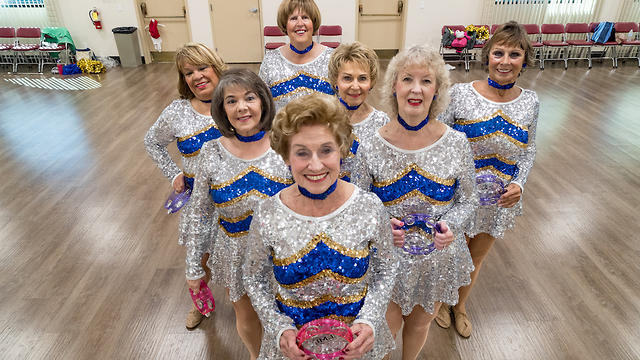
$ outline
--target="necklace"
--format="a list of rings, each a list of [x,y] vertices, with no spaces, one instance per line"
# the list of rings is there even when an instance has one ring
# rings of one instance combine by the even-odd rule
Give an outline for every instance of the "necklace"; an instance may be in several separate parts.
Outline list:
[[[350,111],[356,110],[363,104],[361,103],[359,104],[354,106],[350,106],[338,95],[337,95],[339,100],[347,109],[348,110],[352,110]]]
[[[497,89],[504,90],[511,89],[515,84],[515,82],[504,85],[501,85],[489,78],[488,79],[488,84],[492,87],[496,88]]]
[[[411,126],[406,123],[399,114],[398,114],[397,118],[399,123],[407,130],[412,131],[417,131],[421,129],[428,123],[429,119],[429,115],[419,124],[415,126]]]
[[[265,131],[261,131],[253,135],[245,137],[245,136],[240,135],[237,133],[235,134],[236,138],[242,142],[249,143],[249,142],[253,142],[261,140],[264,136],[265,135]]]
[[[212,102],[212,100],[202,100],[198,99],[203,103],[204,103],[208,104]]]
[[[337,186],[337,179],[327,190],[322,193],[318,194],[315,194],[310,192],[304,188],[299,185],[298,186],[300,193],[304,196],[314,200],[323,200],[327,198],[332,192],[334,192]]]
[[[292,45],[291,43],[289,44],[292,51],[293,51],[298,54],[304,54],[310,52],[313,47],[313,41],[307,48],[303,50],[299,50]]]

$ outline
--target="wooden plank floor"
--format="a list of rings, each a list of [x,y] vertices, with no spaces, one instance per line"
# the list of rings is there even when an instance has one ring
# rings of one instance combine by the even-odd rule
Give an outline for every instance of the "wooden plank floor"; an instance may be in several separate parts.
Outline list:
[[[161,206],[171,188],[145,152],[142,138],[164,107],[177,97],[175,71],[170,64],[154,64],[131,69],[115,68],[104,74],[90,76],[103,85],[98,90],[64,91],[29,88],[2,81],[15,75],[3,75],[0,84],[0,359],[249,359],[237,334],[233,310],[222,288],[213,288],[218,304],[214,315],[194,331],[187,331],[182,323],[191,304],[184,278],[184,248],[177,244],[178,215],[166,215]],[[531,69],[518,80],[518,85],[537,91],[541,102],[537,141],[538,155],[524,194],[525,214],[488,256],[468,306],[475,330],[470,339],[462,339],[453,331],[434,326],[420,359],[640,359],[640,219],[640,71],[634,62],[621,63],[617,70],[612,70],[609,62],[594,64],[593,70],[572,62],[567,72],[557,63],[542,71]],[[478,66],[466,73],[459,68],[451,72],[454,82],[466,82],[487,77]],[[376,89],[370,98],[373,106],[379,103]],[[398,350],[391,359],[400,359]],[[257,65],[246,66],[257,72]]]

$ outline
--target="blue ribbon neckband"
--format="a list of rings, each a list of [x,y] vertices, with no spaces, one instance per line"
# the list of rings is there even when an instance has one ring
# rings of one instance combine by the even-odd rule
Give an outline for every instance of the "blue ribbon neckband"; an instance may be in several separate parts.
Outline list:
[[[505,90],[513,88],[513,87],[515,84],[515,82],[504,85],[501,85],[489,78],[488,79],[488,84],[492,87],[497,88],[495,89]]]
[[[207,103],[208,104],[212,102],[212,100],[202,100],[198,99],[203,103]]]
[[[310,192],[304,188],[299,185],[298,184],[298,188],[301,194],[311,199],[316,200],[323,200],[325,199],[336,189],[337,185],[337,179],[327,190],[322,193],[318,194],[315,194]]]
[[[310,52],[313,47],[313,41],[308,47],[303,50],[299,50],[296,48],[291,44],[289,44],[292,51],[293,51],[298,54],[304,54]]]
[[[251,136],[246,137],[238,134],[238,133],[235,134],[236,138],[242,142],[249,143],[249,142],[253,142],[261,140],[264,136],[265,135],[265,131],[261,131]]]
[[[406,123],[398,113],[397,119],[400,124],[407,130],[412,131],[417,131],[421,129],[428,123],[429,119],[429,115],[419,124],[415,126],[411,126]]]
[[[346,110],[354,111],[352,110],[357,110],[362,104],[361,102],[360,104],[353,106],[349,106],[338,94],[338,98],[341,103],[348,109]]]

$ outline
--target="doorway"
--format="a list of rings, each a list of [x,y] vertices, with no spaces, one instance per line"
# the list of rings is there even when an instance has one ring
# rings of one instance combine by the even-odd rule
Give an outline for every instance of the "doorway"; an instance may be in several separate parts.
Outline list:
[[[225,62],[234,63],[258,63],[262,61],[263,47],[262,41],[261,8],[260,0],[209,0],[209,4],[215,49]]]
[[[358,9],[357,22],[358,40],[374,49],[381,58],[390,58],[398,52],[403,46],[404,40],[404,36],[406,4],[408,0],[399,1],[395,0],[358,0]]]
[[[147,62],[173,62],[176,50],[182,45],[191,41],[190,27],[188,22],[187,9],[184,0],[136,0],[136,4],[139,20],[140,27],[139,31],[146,63]],[[158,20],[158,30],[162,41],[159,51],[154,45],[149,34],[148,28],[149,24],[152,19]]]

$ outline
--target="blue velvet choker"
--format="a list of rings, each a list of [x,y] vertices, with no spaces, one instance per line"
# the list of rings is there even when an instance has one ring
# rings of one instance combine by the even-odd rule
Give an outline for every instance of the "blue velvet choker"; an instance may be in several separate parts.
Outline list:
[[[296,48],[291,44],[289,44],[292,51],[293,51],[298,54],[304,54],[310,52],[313,47],[313,41],[308,47],[303,50],[299,50]]]
[[[356,110],[363,104],[361,103],[359,104],[354,106],[350,106],[338,95],[337,95],[339,100],[347,109],[348,110],[352,110],[350,111]]]
[[[301,194],[311,199],[316,200],[323,200],[327,198],[332,192],[334,192],[337,186],[337,179],[327,190],[322,193],[318,194],[315,194],[310,192],[304,188],[299,185],[298,184],[298,188]]]
[[[491,87],[502,90],[512,89],[515,84],[515,82],[509,84],[503,85],[498,84],[498,83],[493,80],[489,78],[488,79],[488,83]]]
[[[213,101],[211,100],[202,100],[198,99],[203,103],[209,104]]]
[[[237,133],[235,134],[236,138],[242,142],[249,143],[249,142],[253,142],[261,140],[264,136],[265,135],[265,131],[261,131],[251,136],[246,137],[238,134]]]
[[[415,126],[411,126],[406,123],[398,113],[397,119],[400,124],[407,130],[412,131],[417,131],[421,129],[428,123],[429,119],[429,115],[419,124]]]

